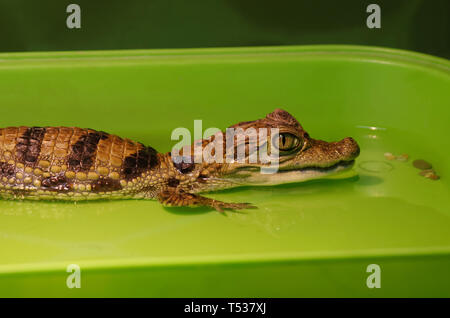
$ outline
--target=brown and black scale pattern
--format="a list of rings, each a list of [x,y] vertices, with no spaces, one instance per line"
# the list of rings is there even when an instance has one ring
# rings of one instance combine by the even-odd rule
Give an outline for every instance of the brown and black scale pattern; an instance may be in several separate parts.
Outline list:
[[[24,133],[17,138],[16,151],[16,161],[30,166],[34,166],[40,154],[40,150],[41,146],[46,130],[45,128],[41,127],[31,127],[26,129]]]
[[[14,175],[15,173],[15,167],[13,164],[9,164],[5,162],[0,162],[0,176],[4,176],[8,177]]]
[[[123,170],[123,174],[126,180],[130,180],[142,174],[143,171],[149,170],[158,165],[159,163],[156,150],[151,147],[147,147],[140,143],[141,148],[137,152],[132,154],[128,156],[124,159]]]
[[[59,173],[61,174],[51,176],[46,178],[42,179],[41,184],[42,188],[59,192],[67,192],[71,190],[72,190],[71,183],[68,179],[64,174],[65,173]]]
[[[28,195],[35,195],[39,190],[57,193],[104,193],[119,192],[126,196],[139,191],[139,184],[135,185],[136,180],[158,166],[159,160],[156,150],[139,143],[100,131],[70,127],[25,127],[9,127],[0,129],[0,193],[21,194],[22,198]]]
[[[88,132],[87,134],[83,135],[72,145],[71,149],[71,153],[67,161],[69,168],[74,171],[88,171],[94,163],[96,153],[98,144],[100,140],[104,140],[108,138],[107,134],[103,132]]]

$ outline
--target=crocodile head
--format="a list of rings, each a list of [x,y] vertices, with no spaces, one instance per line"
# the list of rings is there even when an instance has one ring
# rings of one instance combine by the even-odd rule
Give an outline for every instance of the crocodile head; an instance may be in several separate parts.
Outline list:
[[[199,160],[195,158],[195,145],[190,145],[183,148],[179,154],[183,159],[189,153],[190,162],[172,163],[185,180],[184,186],[186,191],[201,192],[246,185],[271,185],[294,182],[298,182],[330,176],[349,169],[353,166],[355,158],[359,155],[359,147],[355,140],[349,137],[336,142],[328,142],[311,138],[296,119],[286,111],[277,109],[264,118],[253,121],[241,122],[228,128],[226,133],[219,132],[207,139],[197,141],[200,145]],[[266,149],[266,157],[261,155],[261,149]],[[261,132],[266,132],[266,138],[262,138]],[[274,157],[276,162],[276,169],[273,169]],[[229,131],[235,132],[230,139]],[[208,149],[213,151],[204,151]]]
[[[259,160],[253,163],[249,163],[249,158],[252,153],[249,146],[249,140],[243,141],[246,159],[244,163],[233,162],[224,164],[221,177],[233,179],[242,184],[255,185],[269,185],[293,182],[297,182],[326,177],[349,169],[353,166],[355,158],[359,156],[360,150],[358,144],[353,138],[347,137],[337,142],[328,142],[311,138],[296,119],[285,110],[277,109],[260,120],[239,123],[230,127],[236,129],[240,128],[244,130],[253,128],[257,131],[264,127],[269,134],[268,141],[274,140],[270,136],[270,129],[275,128],[280,133],[274,136],[278,141],[278,168],[272,173],[261,173],[261,167],[267,167],[269,163],[263,163]],[[235,149],[240,145],[237,141]]]

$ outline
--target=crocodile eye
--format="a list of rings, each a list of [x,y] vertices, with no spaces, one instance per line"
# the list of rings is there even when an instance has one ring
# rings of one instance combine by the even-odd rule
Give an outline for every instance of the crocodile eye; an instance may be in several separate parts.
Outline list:
[[[287,133],[281,133],[279,136],[279,150],[283,151],[287,151],[292,150],[300,145],[301,142],[299,138],[291,134]]]

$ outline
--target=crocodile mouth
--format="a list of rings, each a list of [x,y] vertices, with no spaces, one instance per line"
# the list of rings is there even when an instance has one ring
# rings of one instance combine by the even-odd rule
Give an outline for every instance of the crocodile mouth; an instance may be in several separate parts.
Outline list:
[[[332,165],[324,167],[317,166],[295,167],[291,167],[283,169],[279,169],[277,172],[268,174],[252,173],[247,170],[245,174],[240,176],[242,177],[241,181],[243,184],[258,185],[276,185],[286,183],[293,183],[316,179],[331,177],[339,177],[342,172],[345,176],[345,171],[349,171],[356,161],[352,160],[342,160]]]
[[[355,160],[351,160],[347,161],[340,161],[330,166],[323,167],[317,166],[308,166],[299,168],[293,167],[289,169],[283,170],[279,170],[278,174],[279,173],[300,172],[308,173],[313,173],[315,172],[323,174],[346,170],[352,168],[355,162]]]

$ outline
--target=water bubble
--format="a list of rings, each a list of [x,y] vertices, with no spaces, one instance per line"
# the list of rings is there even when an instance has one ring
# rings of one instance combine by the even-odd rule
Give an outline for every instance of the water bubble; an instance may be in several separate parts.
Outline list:
[[[359,164],[360,168],[368,172],[381,173],[391,171],[393,168],[392,164],[382,161],[364,161]]]

